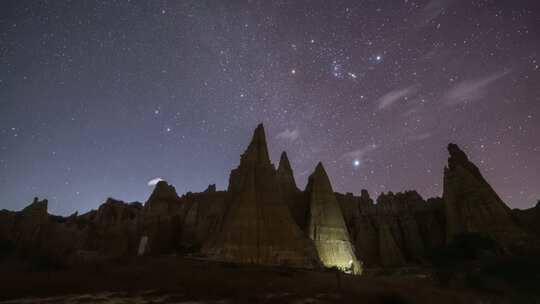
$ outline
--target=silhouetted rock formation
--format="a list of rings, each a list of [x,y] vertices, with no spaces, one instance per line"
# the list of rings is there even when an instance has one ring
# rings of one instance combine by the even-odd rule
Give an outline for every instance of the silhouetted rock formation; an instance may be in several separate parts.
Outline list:
[[[225,217],[221,230],[217,233],[216,238],[203,248],[203,252],[217,258],[234,262],[269,265],[288,265],[304,267],[314,267],[317,263],[317,258],[312,244],[307,240],[293,220],[289,210],[282,197],[275,169],[269,158],[263,126],[259,125],[255,131],[251,142],[241,158],[239,167],[231,171],[229,182],[230,205]]]
[[[302,192],[298,189],[295,181],[294,174],[287,155],[286,152],[282,152],[277,172],[277,177],[281,192],[286,203],[289,207],[290,211],[295,222],[302,231],[306,231],[307,227],[307,214],[309,206],[309,202],[303,197]]]
[[[537,223],[540,223],[540,199],[535,206],[528,209],[523,210],[515,209],[512,210],[514,217],[522,228],[530,233],[540,236],[540,225]]]
[[[299,191],[296,184],[294,177],[293,171],[290,164],[288,157],[285,151],[283,151],[280,157],[280,160],[277,172],[277,176],[282,190],[286,192],[295,192]]]
[[[172,204],[179,201],[179,197],[174,186],[170,185],[165,181],[159,181],[156,185],[152,193],[148,199],[145,205],[147,212],[156,213],[164,213],[168,212],[172,202]]]
[[[322,164],[323,163],[319,163],[314,172],[309,178],[306,192],[309,197],[309,236],[314,242],[318,252],[319,258],[326,267],[337,267],[344,270],[349,270],[355,273],[361,273],[362,269],[360,264],[357,259],[353,248],[341,209],[338,203],[327,175]]]
[[[409,191],[402,193],[381,193],[375,205],[366,190],[362,190],[360,197],[356,197],[351,194],[345,195],[336,194],[344,213],[345,219],[353,240],[358,258],[368,266],[378,266],[391,267],[403,265],[407,263],[419,263],[425,261],[426,256],[431,250],[444,244],[444,211],[441,199],[432,199],[426,203],[416,191]]]
[[[100,206],[92,220],[92,225],[89,226],[88,241],[87,245],[89,249],[94,250],[105,256],[117,257],[129,254],[130,252],[134,252],[137,245],[137,234],[138,222],[142,209],[142,204],[138,203],[127,204],[121,201],[110,198],[108,198],[105,203]]]
[[[477,167],[471,162],[463,151],[457,145],[450,143],[447,148],[450,154],[447,165],[444,170],[444,183],[443,198],[445,202],[446,214],[446,227],[447,241],[457,234],[474,232],[483,234],[505,244],[513,242],[517,239],[523,237],[523,233],[512,218],[510,210],[499,197],[483,177]]]
[[[216,192],[216,185],[214,184],[210,184],[204,192],[208,193],[212,193]]]
[[[283,151],[277,171],[270,161],[263,126],[259,125],[237,168],[231,171],[227,191],[217,191],[214,183],[201,193],[187,193],[179,197],[174,187],[163,181],[158,182],[145,204],[127,203],[109,198],[97,209],[81,215],[75,213],[67,217],[48,215],[46,200],[35,199],[29,206],[18,212],[0,210],[0,259],[7,256],[28,259],[44,259],[56,265],[94,261],[132,255],[152,255],[171,254],[192,255],[237,263],[272,265],[283,265],[312,268],[326,266],[361,272],[363,267],[396,267],[405,265],[429,263],[430,254],[450,241],[453,236],[464,234],[479,234],[497,241],[509,252],[514,248],[528,248],[538,246],[540,206],[525,210],[510,210],[481,175],[480,171],[454,143],[448,146],[450,157],[444,171],[444,190],[442,198],[431,198],[426,201],[415,191],[380,193],[376,204],[365,189],[359,195],[334,193],[328,176],[320,162],[311,176],[304,191],[298,190],[287,154]]]

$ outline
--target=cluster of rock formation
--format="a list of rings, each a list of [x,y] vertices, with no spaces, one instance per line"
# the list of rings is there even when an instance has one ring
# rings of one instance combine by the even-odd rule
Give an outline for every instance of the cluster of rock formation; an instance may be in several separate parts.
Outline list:
[[[313,246],[295,223],[282,194],[275,167],[270,161],[263,126],[259,125],[255,131],[253,138],[246,151],[241,157],[240,166],[231,172],[228,189],[228,203],[227,210],[223,217],[222,224],[204,246],[202,252],[209,256],[233,262],[269,265],[287,265],[303,267],[315,267],[318,262]]]
[[[348,272],[361,273],[363,267],[392,267],[426,262],[426,258],[432,250],[450,241],[455,234],[478,233],[498,241],[508,248],[532,235],[540,233],[534,224],[539,217],[538,207],[523,211],[510,210],[485,180],[478,169],[455,144],[448,145],[450,157],[444,171],[444,197],[425,200],[415,191],[381,194],[374,203],[365,189],[359,195],[335,193],[322,164],[317,165],[304,191],[298,189],[291,166],[285,152],[281,156],[277,170],[270,161],[263,126],[259,125],[255,131],[251,142],[241,158],[239,166],[231,172],[227,191],[217,191],[214,184],[202,193],[188,193],[180,197],[174,187],[163,181],[159,182],[145,204],[124,202],[109,199],[96,210],[83,214],[66,217],[52,216],[47,213],[47,201],[36,200],[20,212],[0,211],[0,257],[7,252],[20,257],[44,256],[60,261],[80,262],[139,254],[149,255],[168,254],[192,255],[236,263],[270,265],[280,265],[309,268],[336,267]]]

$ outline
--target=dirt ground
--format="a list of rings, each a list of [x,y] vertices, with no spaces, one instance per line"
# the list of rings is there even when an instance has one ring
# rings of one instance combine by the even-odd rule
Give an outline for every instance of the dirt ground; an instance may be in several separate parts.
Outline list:
[[[85,265],[62,270],[50,271],[32,271],[10,265],[0,265],[0,299],[1,303],[386,303],[437,303],[441,304],[476,303],[506,303],[506,299],[466,290],[444,289],[436,288],[429,279],[412,277],[354,276],[328,271],[318,271],[234,265],[175,257],[163,257],[161,258],[139,258],[92,265]]]

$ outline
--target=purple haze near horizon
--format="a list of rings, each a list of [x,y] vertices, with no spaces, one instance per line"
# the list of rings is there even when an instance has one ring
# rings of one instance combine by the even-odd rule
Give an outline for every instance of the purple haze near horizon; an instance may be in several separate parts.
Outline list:
[[[128,201],[145,201],[151,190],[147,183],[158,176],[167,180],[180,192],[201,191],[214,182],[220,190],[226,188],[230,170],[237,165],[257,123],[264,122],[271,155],[277,167],[280,151],[287,150],[298,184],[302,187],[318,161],[323,161],[336,191],[358,193],[365,187],[374,197],[381,192],[415,189],[425,197],[442,194],[442,175],[447,156],[446,145],[455,141],[466,151],[504,201],[512,207],[531,207],[540,197],[540,11],[537,1],[459,1],[455,0],[353,1],[62,1],[7,1],[0,3],[0,208],[20,210],[35,196],[49,198],[49,212],[63,214],[95,208],[109,196]]]

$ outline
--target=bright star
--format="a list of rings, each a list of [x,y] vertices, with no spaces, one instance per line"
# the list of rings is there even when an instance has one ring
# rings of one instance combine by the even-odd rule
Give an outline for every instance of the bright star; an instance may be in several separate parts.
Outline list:
[[[377,55],[375,59],[378,61],[381,61],[382,60],[382,56],[381,55]]]
[[[295,75],[296,74],[296,70],[294,69],[292,69],[291,72],[291,74]]]
[[[353,165],[355,167],[359,167],[360,165],[360,161],[358,160],[354,160]]]

